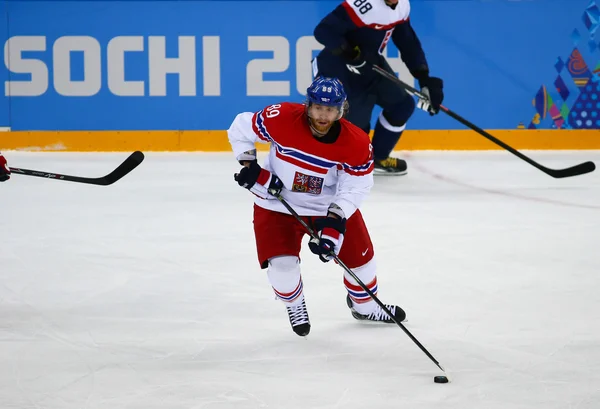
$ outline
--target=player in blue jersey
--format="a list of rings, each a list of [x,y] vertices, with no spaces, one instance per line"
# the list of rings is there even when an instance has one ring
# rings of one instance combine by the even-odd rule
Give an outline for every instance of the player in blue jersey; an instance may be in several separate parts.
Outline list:
[[[409,21],[410,7],[409,0],[345,0],[323,19],[314,30],[314,37],[325,47],[313,61],[313,75],[317,76],[336,77],[341,80],[348,94],[349,110],[346,118],[369,134],[371,127],[371,116],[375,105],[381,106],[383,110],[376,123],[372,142],[375,162],[374,174],[397,175],[407,174],[406,161],[390,156],[415,108],[415,102],[412,96],[394,86],[390,82],[372,70],[374,64],[393,72],[382,53],[390,39],[397,46],[404,61],[414,78],[418,80],[422,93],[429,97],[429,101],[417,105],[433,115],[438,113],[443,99],[443,81],[439,78],[430,76],[428,64],[421,44]]]

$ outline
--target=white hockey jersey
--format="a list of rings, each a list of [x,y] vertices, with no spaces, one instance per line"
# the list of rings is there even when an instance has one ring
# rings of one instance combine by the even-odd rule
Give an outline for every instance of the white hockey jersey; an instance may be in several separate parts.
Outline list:
[[[358,28],[367,26],[376,30],[389,30],[409,19],[410,11],[410,4],[408,0],[400,0],[395,8],[388,7],[383,0],[346,0],[343,4],[352,20]]]
[[[245,112],[237,115],[228,131],[228,137],[237,160],[249,159],[247,152],[254,151],[256,142],[271,144],[267,159],[261,166],[278,176],[283,183],[282,196],[300,216],[325,216],[330,205],[334,203],[342,209],[346,218],[350,218],[373,186],[373,164],[372,149],[368,135],[345,119],[340,120],[341,130],[337,140],[332,143],[324,143],[312,135],[303,104],[291,103],[274,104],[255,113]],[[254,202],[260,207],[283,213],[289,213],[277,199],[270,197],[265,198],[257,197]]]

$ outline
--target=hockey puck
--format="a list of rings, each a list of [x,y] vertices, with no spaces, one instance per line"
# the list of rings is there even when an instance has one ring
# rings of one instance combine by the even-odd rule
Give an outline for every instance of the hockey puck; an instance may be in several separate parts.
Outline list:
[[[437,383],[448,383],[449,381],[447,377],[445,376],[435,376],[434,378],[434,382]]]

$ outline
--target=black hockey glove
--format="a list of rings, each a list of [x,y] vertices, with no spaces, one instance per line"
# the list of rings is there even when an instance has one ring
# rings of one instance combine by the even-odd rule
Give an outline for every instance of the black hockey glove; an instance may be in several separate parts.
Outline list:
[[[364,59],[361,52],[360,48],[356,46],[350,49],[349,46],[342,46],[342,52],[343,56],[347,59],[346,68],[352,73],[356,75],[366,75],[372,73],[372,64]]]
[[[332,251],[337,256],[339,253],[343,242],[346,225],[346,219],[340,219],[332,217],[323,217],[315,220],[314,225],[318,238],[312,238],[309,242],[309,247],[312,253],[319,255],[320,260],[323,262],[327,262],[333,259]]]
[[[429,112],[432,116],[438,113],[444,98],[443,89],[443,83],[442,79],[435,77],[431,77],[427,75],[418,79],[421,90],[421,93],[428,97],[429,101],[420,101],[420,106],[418,103],[418,107]]]
[[[256,195],[262,198],[267,198],[269,194],[275,196],[280,194],[283,187],[283,183],[278,177],[267,170],[263,169],[256,161],[252,161],[249,165],[242,168],[239,173],[234,174],[234,180],[242,187],[246,188]]]

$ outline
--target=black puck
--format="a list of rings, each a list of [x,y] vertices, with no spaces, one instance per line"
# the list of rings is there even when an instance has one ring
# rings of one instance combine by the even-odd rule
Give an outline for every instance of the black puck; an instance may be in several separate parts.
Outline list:
[[[437,383],[448,383],[449,381],[447,377],[445,376],[435,376],[434,378],[434,382]]]

